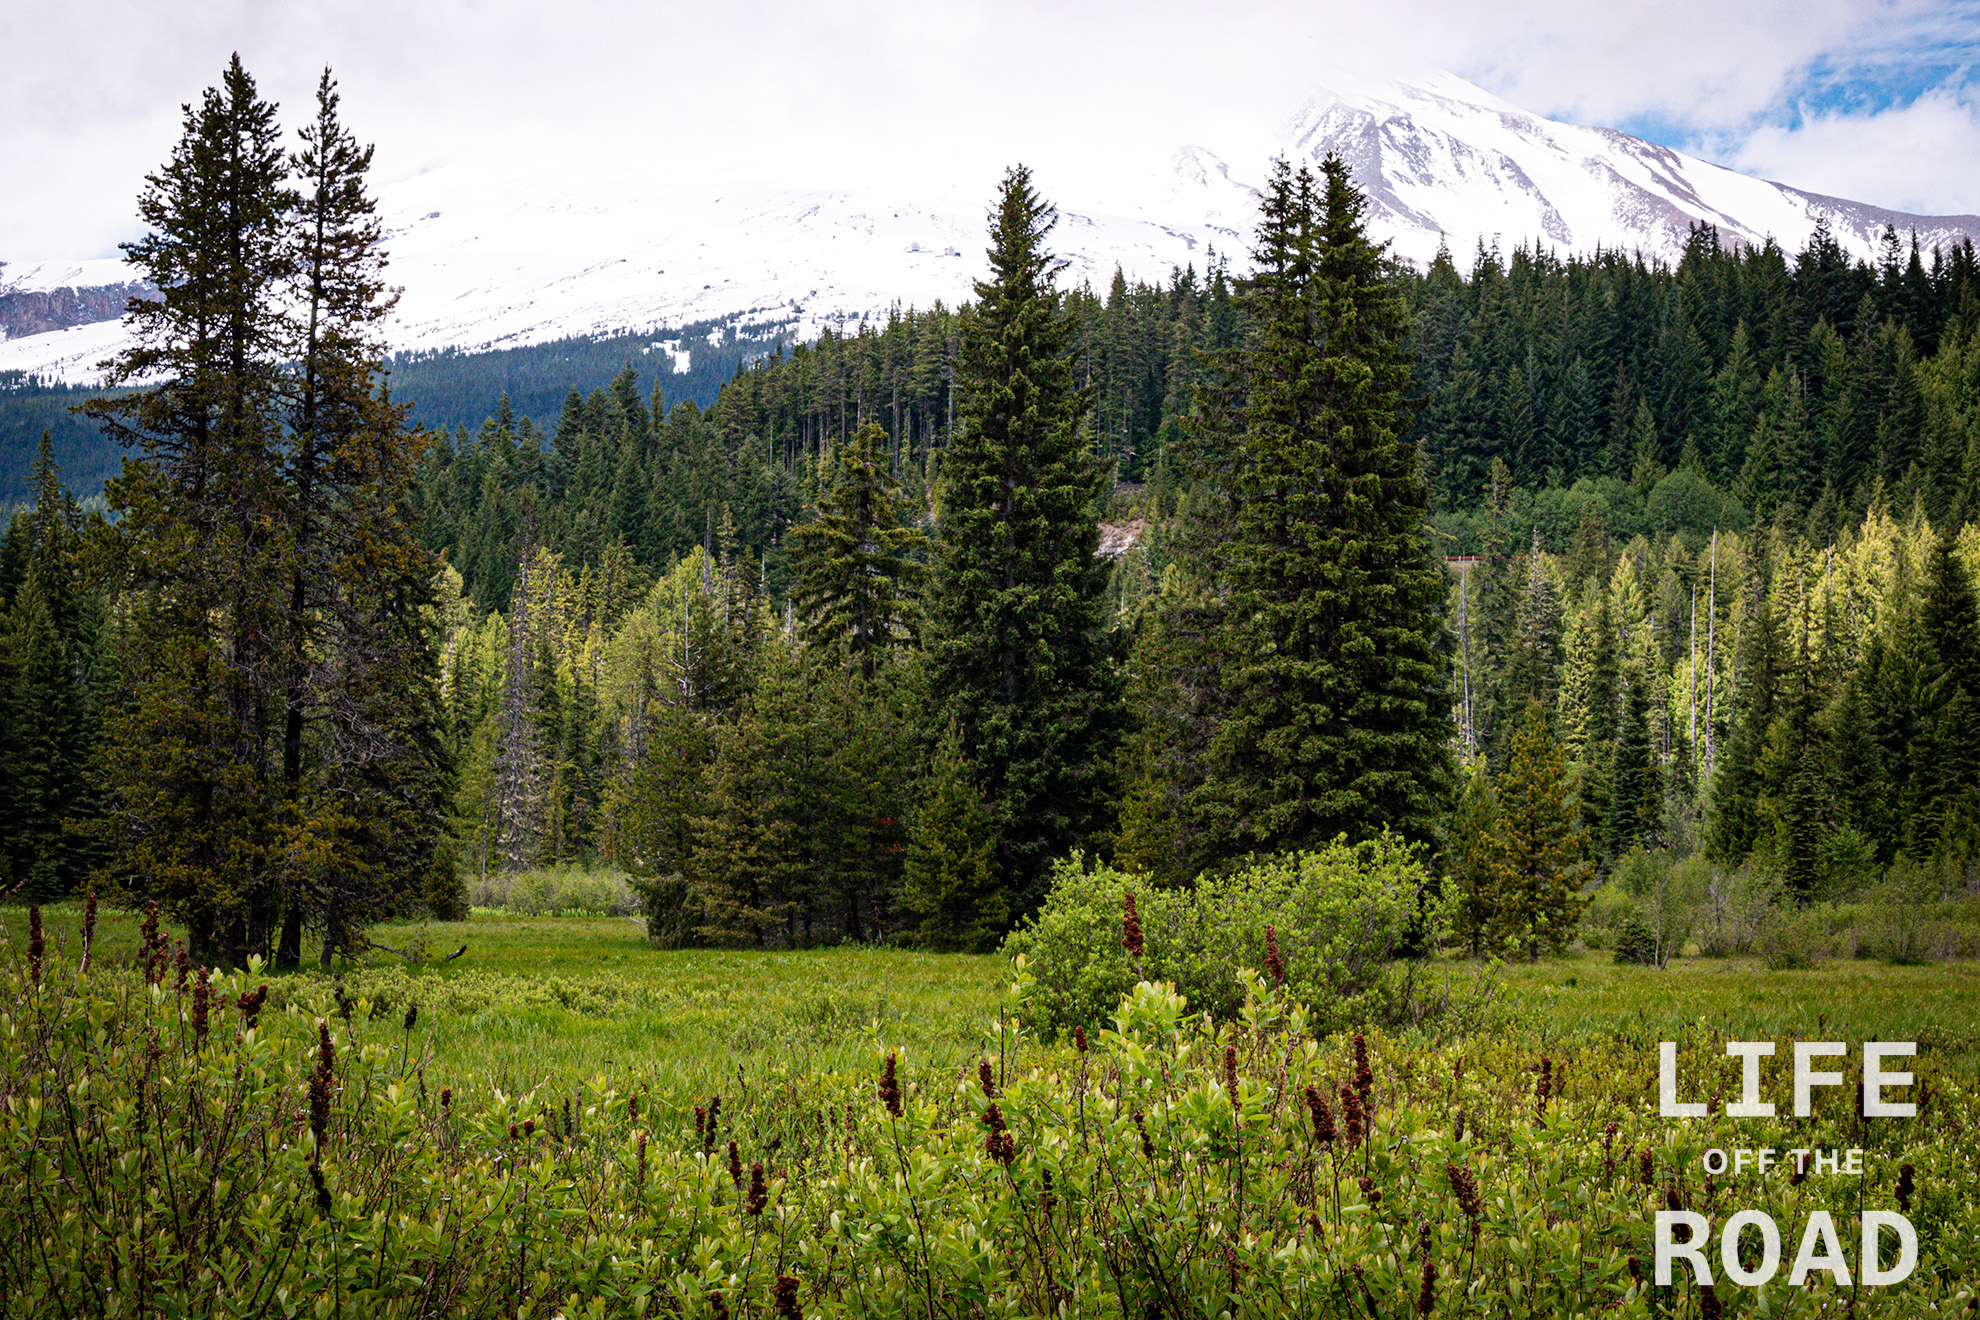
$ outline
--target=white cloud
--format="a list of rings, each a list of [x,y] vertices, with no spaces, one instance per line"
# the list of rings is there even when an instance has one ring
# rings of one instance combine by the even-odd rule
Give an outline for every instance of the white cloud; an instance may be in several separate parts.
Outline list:
[[[1922,213],[1980,213],[1980,105],[1969,95],[1934,91],[1903,107],[1867,115],[1813,115],[1793,129],[1764,125],[1754,130],[1731,154],[1727,162],[1742,170],[1811,191]]]
[[[1861,131],[1883,133],[1881,171],[1832,171],[1826,143],[1848,152],[1858,119],[1815,120],[1798,132],[1761,129],[1808,68],[1842,50],[1900,58],[1905,44],[1930,39],[1937,7],[1928,0],[1631,0],[1589,7],[1584,0],[1408,0],[1377,6],[1353,0],[1235,0],[1211,8],[1195,0],[948,0],[752,0],[748,3],[500,0],[212,0],[29,0],[0,19],[12,57],[0,104],[0,258],[101,255],[134,232],[133,198],[179,134],[178,106],[214,82],[234,49],[293,123],[305,113],[316,73],[327,61],[341,79],[347,122],[378,145],[381,181],[467,155],[525,174],[592,161],[701,179],[740,169],[808,182],[885,172],[981,181],[986,204],[999,169],[1018,159],[1034,165],[1045,191],[1128,191],[1185,141],[1236,154],[1262,139],[1329,65],[1385,73],[1400,59],[1451,68],[1538,112],[1608,123],[1649,116],[1725,144],[1720,156],[1813,188],[1842,177],[1862,200],[1950,211],[1974,205],[1943,163],[1972,159],[1959,143],[1933,158],[1888,129],[1902,119],[1924,141],[1941,142],[1955,119],[1929,104],[1908,118],[1863,117]]]

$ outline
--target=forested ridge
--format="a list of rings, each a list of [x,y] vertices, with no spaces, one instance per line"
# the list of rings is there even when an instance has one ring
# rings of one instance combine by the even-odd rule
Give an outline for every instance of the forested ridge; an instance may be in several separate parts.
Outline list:
[[[174,594],[143,534],[190,553],[161,482],[190,480],[157,427],[206,425],[105,402],[154,465],[111,489],[121,520],[82,515],[45,452],[1,553],[5,889],[39,897],[100,884],[207,913],[222,957],[275,941],[294,958],[298,921],[351,948],[368,913],[459,909],[469,879],[560,860],[607,861],[634,874],[656,939],[799,945],[853,938],[987,948],[1039,901],[1051,861],[1075,849],[1171,884],[1263,854],[1390,831],[1433,855],[1475,949],[1522,954],[1572,938],[1590,879],[1695,857],[1804,901],[1926,871],[1960,883],[1980,841],[1980,627],[1970,506],[1980,498],[1980,266],[1971,247],[1923,253],[1892,232],[1878,264],[1852,263],[1822,227],[1802,252],[1725,248],[1703,227],[1672,269],[1617,252],[1563,259],[1525,247],[1411,271],[1386,263],[1361,230],[1360,199],[1334,161],[1319,174],[1277,173],[1248,265],[1059,290],[1048,206],[1019,169],[1004,181],[986,278],[966,306],[908,309],[737,365],[710,405],[674,400],[634,362],[541,427],[503,394],[477,429],[409,430],[376,351],[334,344],[357,450],[289,448],[266,493],[285,532],[227,552],[294,588],[280,599],[216,594],[175,633],[157,631]],[[254,782],[144,746],[169,674],[235,673],[180,731],[185,748],[227,726]],[[204,853],[168,843],[184,819],[136,789],[177,778],[208,823]],[[214,848],[214,788],[251,803],[253,849]],[[265,407],[280,435],[312,435],[295,387],[275,380]],[[338,543],[339,516],[369,510],[372,539]],[[369,794],[393,825],[367,832],[348,804]]]

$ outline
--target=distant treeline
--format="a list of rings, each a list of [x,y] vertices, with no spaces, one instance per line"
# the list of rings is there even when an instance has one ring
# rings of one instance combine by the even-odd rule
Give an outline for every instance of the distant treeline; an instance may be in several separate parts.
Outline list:
[[[506,394],[515,413],[546,429],[559,415],[565,396],[573,387],[587,391],[605,385],[629,366],[674,402],[691,400],[706,408],[742,365],[775,351],[781,342],[774,327],[753,327],[742,336],[724,322],[702,321],[680,327],[594,339],[566,339],[519,347],[482,351],[445,350],[397,355],[390,360],[389,379],[394,396],[412,403],[412,422],[440,430],[480,426],[498,397]],[[69,489],[90,497],[119,470],[123,452],[101,434],[97,424],[70,412],[71,407],[98,392],[91,387],[48,382],[24,373],[0,372],[0,508],[33,498],[31,467],[43,430],[50,432],[55,458]],[[687,359],[688,370],[677,370],[677,358],[656,345],[672,342]]]

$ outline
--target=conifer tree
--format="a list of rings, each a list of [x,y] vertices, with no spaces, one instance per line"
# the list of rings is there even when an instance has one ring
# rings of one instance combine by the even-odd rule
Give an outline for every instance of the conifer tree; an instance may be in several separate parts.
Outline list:
[[[128,259],[162,294],[157,301],[134,301],[126,314],[134,345],[108,364],[104,384],[140,388],[87,406],[113,436],[143,451],[107,489],[138,597],[124,645],[126,699],[110,723],[108,767],[123,846],[118,855],[125,885],[158,896],[186,925],[195,958],[240,960],[276,917],[281,894],[272,870],[275,787],[279,778],[280,685],[288,610],[278,388],[287,344],[281,299],[293,266],[286,221],[293,201],[273,105],[262,100],[236,56],[218,87],[186,109],[183,135],[163,169],[148,178],[138,211],[152,232],[126,249]]]
[[[869,681],[882,651],[915,638],[919,616],[916,587],[927,571],[913,556],[925,550],[926,538],[903,522],[904,500],[899,488],[888,476],[880,447],[887,437],[877,423],[865,422],[833,456],[832,484],[818,495],[815,520],[790,529],[786,545],[796,579],[790,600],[801,619],[800,630],[809,645],[843,651]]]
[[[1574,938],[1582,904],[1577,881],[1585,850],[1585,836],[1570,798],[1563,755],[1540,701],[1528,705],[1511,740],[1507,764],[1497,783],[1497,837],[1502,866],[1512,900],[1512,910],[1499,914],[1498,925],[1508,938],[1523,939],[1529,957],[1541,947],[1557,951]]]
[[[992,947],[1009,915],[997,876],[990,816],[964,759],[959,725],[952,720],[940,743],[922,788],[908,839],[900,897],[900,908],[918,922],[919,940],[931,948],[979,951]]]
[[[1319,185],[1308,172],[1277,165],[1265,200],[1254,270],[1243,292],[1257,335],[1226,367],[1234,374],[1235,430],[1221,438],[1227,451],[1212,471],[1230,500],[1229,615],[1244,635],[1229,682],[1233,703],[1211,746],[1212,775],[1198,795],[1202,824],[1222,858],[1374,835],[1385,827],[1412,841],[1428,840],[1452,785],[1447,674],[1440,648],[1442,580],[1421,539],[1427,498],[1414,453],[1400,442],[1408,423],[1407,320],[1362,221],[1365,204],[1338,158],[1327,158]]]
[[[119,877],[130,891],[161,899],[185,923],[196,955],[238,963],[255,949],[295,962],[305,920],[325,931],[324,958],[355,948],[362,924],[417,897],[434,851],[450,769],[442,740],[431,604],[438,563],[420,546],[412,519],[421,445],[383,393],[380,323],[390,306],[364,174],[371,158],[338,123],[335,84],[326,71],[300,154],[282,152],[274,114],[236,58],[197,109],[187,107],[184,137],[139,200],[150,234],[126,250],[163,296],[128,308],[135,345],[108,364],[105,384],[137,388],[87,405],[111,434],[143,452],[109,488],[133,606],[121,645],[125,676],[105,761],[119,836]]]
[[[935,710],[957,721],[964,755],[990,816],[1001,895],[972,921],[1014,918],[1037,901],[1051,860],[1106,827],[1107,775],[1119,723],[1119,679],[1104,620],[1106,565],[1096,558],[1100,472],[1083,425],[1089,401],[1073,382],[1072,330],[1054,283],[1059,266],[1044,246],[1056,212],[1036,194],[1025,168],[1007,173],[993,221],[990,278],[975,285],[979,303],[964,327],[956,374],[963,428],[944,455],[938,511],[940,535],[930,590],[929,680]]]

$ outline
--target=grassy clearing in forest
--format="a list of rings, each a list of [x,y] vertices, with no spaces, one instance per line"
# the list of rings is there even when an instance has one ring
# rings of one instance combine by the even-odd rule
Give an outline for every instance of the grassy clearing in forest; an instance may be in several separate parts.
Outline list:
[[[1829,961],[1799,972],[1701,958],[1660,972],[1585,953],[1505,970],[1489,1026],[1460,1040],[1408,1032],[1314,1039],[1303,1013],[1259,981],[1241,1016],[1209,1024],[1162,987],[1136,986],[1122,1007],[1125,1033],[1091,1032],[1086,1044],[996,1038],[998,1021],[1030,1007],[1005,960],[857,948],[775,953],[653,950],[625,919],[503,918],[378,928],[378,944],[425,951],[417,966],[389,953],[339,975],[270,976],[266,1011],[250,992],[261,976],[147,986],[131,966],[135,921],[105,920],[86,976],[77,969],[79,910],[47,911],[48,953],[38,968],[25,955],[24,913],[0,910],[0,1178],[22,1191],[0,1203],[0,1317],[53,1314],[87,1293],[173,1314],[263,1314],[272,1296],[391,1316],[898,1315],[1234,1315],[1265,1320],[1349,1320],[1371,1314],[1513,1317],[1827,1315],[1847,1303],[1866,1320],[1966,1309],[1980,1262],[1980,1203],[1971,1156],[1980,967]],[[1656,1288],[1648,1274],[1653,1213],[1668,1204],[1723,1219],[1761,1206],[1791,1235],[1818,1209],[1854,1244],[1861,1213],[1903,1209],[1918,1231],[1917,1267],[1902,1285],[1849,1292],[1842,1282],[1754,1289]],[[1657,1039],[1683,1039],[1687,1091],[1724,1100],[1741,1082],[1718,1038],[1784,1040],[1918,1039],[1916,1121],[1865,1120],[1845,1087],[1823,1092],[1812,1120],[1659,1117]],[[1863,1149],[1859,1177],[1699,1173],[1708,1147]],[[1775,1096],[1787,1084],[1777,1056],[1765,1082]],[[160,1187],[212,1189],[160,1200]]]
[[[564,1086],[595,1077],[640,1078],[663,1089],[708,1089],[763,1064],[784,1074],[870,1068],[877,1038],[929,1067],[953,1070],[974,1057],[992,1023],[1009,968],[1003,958],[859,947],[799,951],[663,950],[650,947],[637,920],[620,917],[518,917],[478,910],[467,923],[389,923],[373,930],[374,943],[419,954],[415,960],[380,951],[334,978],[395,1024],[411,1002],[422,1004],[419,1030],[433,1075],[520,1091],[543,1082]],[[1653,1042],[1699,1031],[1748,1040],[1915,1040],[1953,1071],[1980,1076],[1980,963],[1958,961],[1900,967],[1869,960],[1830,960],[1799,970],[1769,970],[1761,958],[1681,959],[1664,970],[1615,963],[1608,952],[1580,951],[1502,968],[1495,1029],[1542,1047],[1589,1036]],[[106,912],[98,932],[97,960],[128,961],[138,941],[135,918]],[[332,980],[312,968],[294,977],[270,978],[276,1002],[307,1000]],[[78,941],[80,905],[44,908],[51,947]],[[24,913],[0,910],[6,934],[19,941]],[[445,961],[463,943],[467,954]]]

